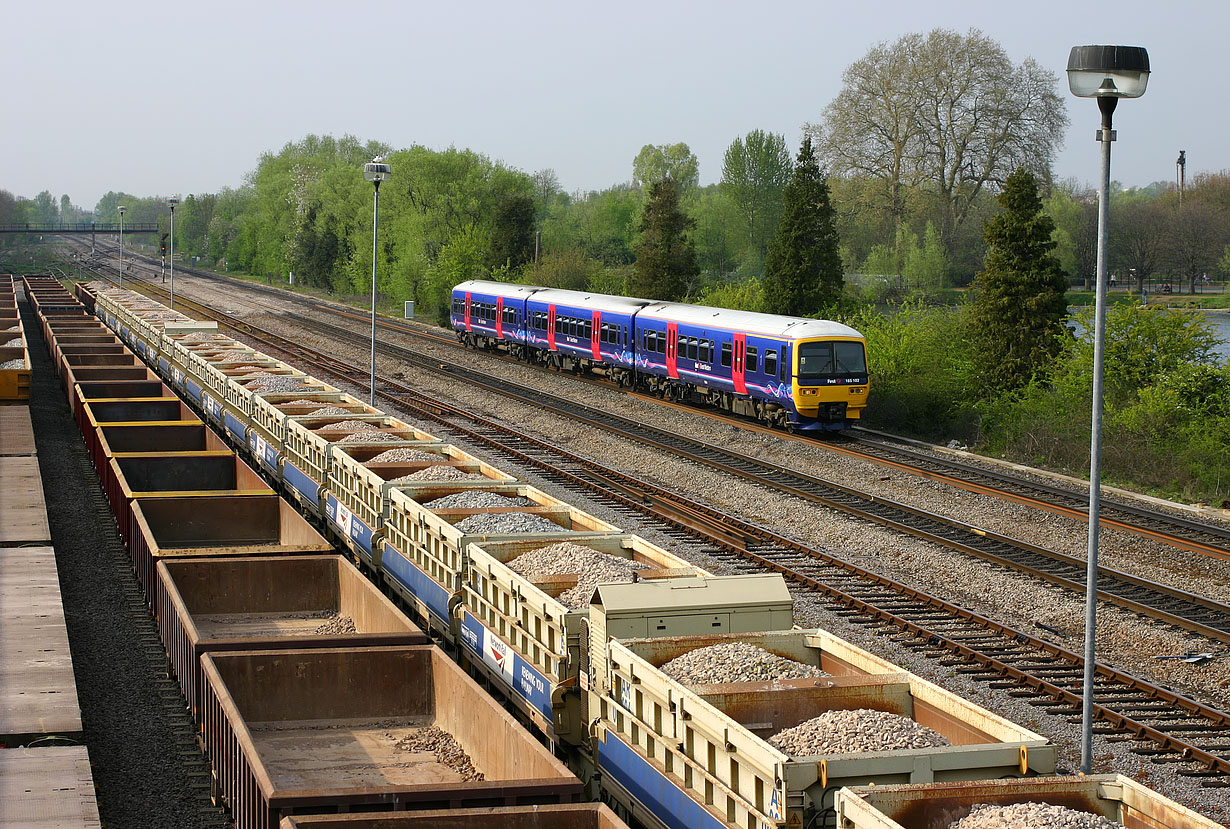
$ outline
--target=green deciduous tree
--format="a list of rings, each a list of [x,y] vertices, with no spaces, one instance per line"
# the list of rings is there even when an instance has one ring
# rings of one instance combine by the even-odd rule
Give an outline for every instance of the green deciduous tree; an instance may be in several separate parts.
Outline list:
[[[767,255],[763,289],[766,308],[769,312],[802,316],[814,314],[838,301],[841,296],[844,274],[828,186],[808,137],[804,139],[791,180],[785,189],[783,213]]]
[[[678,186],[669,175],[651,186],[647,203],[639,225],[641,237],[637,252],[633,289],[636,295],[651,299],[678,300],[686,296],[693,282],[699,274],[694,245],[689,232],[694,223],[680,210]]]
[[[745,223],[748,242],[762,261],[781,215],[783,203],[782,195],[792,173],[791,157],[783,136],[754,129],[745,137],[737,137],[725,151],[721,184],[722,191],[738,209]]]
[[[904,275],[908,292],[920,296],[933,296],[941,289],[948,286],[949,262],[938,232],[933,223],[928,221],[920,244],[917,237],[912,237],[912,242],[905,251]]]
[[[1019,389],[1047,370],[1062,344],[1066,281],[1054,254],[1053,221],[1043,211],[1034,176],[1022,168],[1010,176],[998,201],[1005,210],[986,224],[985,233],[988,249],[983,272],[976,279],[977,297],[971,309],[971,328],[982,352],[986,383],[995,390]]]
[[[687,144],[682,142],[671,145],[644,145],[633,162],[633,183],[641,188],[643,193],[649,193],[653,185],[668,177],[673,180],[681,198],[690,197],[696,190],[699,180],[698,160]]]

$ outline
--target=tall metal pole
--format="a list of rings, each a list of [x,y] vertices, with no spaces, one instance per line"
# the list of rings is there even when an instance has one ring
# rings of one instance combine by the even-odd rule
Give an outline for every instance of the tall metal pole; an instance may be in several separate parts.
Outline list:
[[[374,409],[376,385],[376,302],[377,280],[377,245],[379,202],[379,190],[380,180],[374,181],[373,250],[372,268],[371,341],[371,386],[369,403]]]
[[[1084,684],[1082,717],[1081,771],[1086,774],[1091,773],[1095,666],[1097,585],[1100,515],[1100,478],[1103,404],[1103,372],[1106,302],[1106,265],[1108,234],[1111,144],[1115,137],[1111,118],[1119,98],[1112,96],[1101,96],[1097,99],[1102,116],[1102,128],[1097,135],[1101,146],[1102,173],[1099,188],[1098,232],[1092,401],[1087,565]]]
[[[170,309],[174,311],[174,251],[173,243],[174,237],[174,202],[170,206],[170,224],[169,243],[170,265]]]
[[[123,288],[123,238],[124,216],[124,211],[120,210],[120,227],[119,250],[119,287]]]

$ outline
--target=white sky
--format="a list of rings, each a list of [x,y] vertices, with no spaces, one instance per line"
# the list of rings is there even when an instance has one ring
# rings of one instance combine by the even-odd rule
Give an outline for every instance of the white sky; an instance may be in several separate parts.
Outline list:
[[[380,140],[395,146],[469,147],[527,172],[553,167],[566,190],[599,189],[630,179],[632,160],[643,144],[687,142],[699,158],[702,184],[719,180],[723,151],[735,137],[757,128],[783,133],[797,147],[803,122],[816,119],[841,86],[841,72],[877,42],[936,28],[979,28],[1003,45],[1015,63],[1030,55],[1058,75],[1072,123],[1055,169],[1058,175],[1093,183],[1097,175],[1097,104],[1069,96],[1063,74],[1070,46],[1097,43],[1146,46],[1154,72],[1146,95],[1117,108],[1113,177],[1131,186],[1173,179],[1178,149],[1187,149],[1190,174],[1230,167],[1226,154],[1230,96],[1221,85],[1230,11],[1228,0],[1149,1],[1004,0],[779,0],[499,2],[492,0],[414,2],[225,0],[205,3],[5,0],[0,27],[0,187],[29,198],[45,188],[89,209],[111,188],[141,195],[206,192],[240,184],[261,154],[312,133]]]

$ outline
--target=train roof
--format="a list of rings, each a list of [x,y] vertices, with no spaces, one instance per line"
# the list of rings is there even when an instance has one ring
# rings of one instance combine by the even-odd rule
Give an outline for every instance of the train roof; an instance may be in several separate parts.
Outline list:
[[[488,280],[470,280],[457,284],[452,291],[464,293],[469,292],[488,294],[497,296],[524,299],[529,295],[546,289],[534,286]]]
[[[693,325],[735,330],[759,335],[788,338],[793,340],[826,337],[862,337],[858,331],[838,322],[718,308],[678,303],[658,303],[643,309],[638,315],[638,319],[680,322]]]
[[[595,310],[631,314],[653,303],[653,301],[639,298],[610,295],[590,292],[545,288],[532,297],[533,301],[588,308]]]

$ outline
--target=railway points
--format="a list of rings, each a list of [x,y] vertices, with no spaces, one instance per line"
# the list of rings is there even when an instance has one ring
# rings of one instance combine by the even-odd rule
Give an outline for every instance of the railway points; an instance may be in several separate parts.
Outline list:
[[[773,550],[773,541],[759,534],[762,528],[730,520],[731,516],[707,509],[701,504],[687,502],[664,490],[654,494],[638,481],[611,476],[607,470],[604,482],[597,485],[602,494],[595,497],[610,503],[621,503],[630,512],[634,505],[654,504],[660,518],[670,516],[680,536],[706,528],[709,534],[703,544],[720,557],[742,561],[731,568],[752,571],[755,567],[788,570],[797,590],[809,578],[817,582],[814,556],[790,559],[795,552]],[[912,631],[918,634],[919,650],[944,654],[960,672],[966,665],[974,669],[973,673],[987,675],[995,667],[985,659],[989,653],[1001,656],[1010,648],[997,650],[988,643],[987,628],[976,623],[968,632],[949,629],[941,636],[935,636],[936,606],[923,603],[916,612],[900,605],[900,593],[894,599],[886,588],[882,602],[902,610],[899,616],[869,616],[872,625],[883,625],[882,631]],[[1112,706],[1105,709],[1106,722],[1117,728],[1145,725],[1143,730],[1129,731],[1136,738],[1147,738],[1150,742],[1133,743],[1144,757],[1152,752],[1178,761],[1195,779],[1214,783],[1223,776],[1197,748],[1195,752],[1180,746],[1162,727],[1177,726],[1180,731],[1196,726],[1201,716],[1188,706],[1193,701],[1167,695],[1166,689],[1153,689],[1161,692],[1171,708],[1188,708],[1187,716],[1196,718],[1167,724],[1147,712],[1151,705],[1138,705],[1144,722],[1115,719],[1123,714]],[[586,479],[592,487],[604,477],[595,465],[575,456],[564,462],[565,453],[551,452],[550,447],[536,446],[528,435],[518,435],[510,442],[506,437],[503,442],[503,457],[518,457],[523,463],[551,469],[557,474],[565,468],[577,484]],[[1043,702],[1049,697],[1051,707],[1064,708],[1063,690],[1066,654],[1051,653],[1057,660],[1031,674],[1010,667],[1008,673],[998,673],[999,682],[1007,681]],[[456,424],[448,427],[448,435],[465,436],[493,445],[495,428],[471,419],[469,427]],[[382,383],[385,399],[403,405],[412,399],[411,390],[387,378]],[[1110,676],[1103,674],[1103,693],[1113,696],[1119,695],[1124,675]],[[851,604],[849,594],[833,603],[840,613],[849,614],[861,599]],[[445,407],[420,399],[421,414],[437,413]],[[729,780],[715,779],[713,783],[723,792],[729,785]],[[343,360],[336,360],[339,377],[346,377]],[[1025,641],[1011,636],[1021,631],[1001,631],[1019,645]],[[1034,681],[1040,676],[1050,676],[1053,682],[1040,685]],[[1025,662],[1037,662],[1037,658],[1022,651],[1020,655]],[[1133,704],[1123,700],[1119,706],[1131,710]],[[1201,764],[1189,762],[1202,759],[1206,772],[1200,772]],[[227,430],[225,418],[219,418],[219,426]],[[642,724],[651,729],[654,725],[651,718]],[[151,360],[151,368],[158,369],[157,360]],[[325,520],[336,518],[336,511]],[[524,647],[513,642],[514,648]]]

